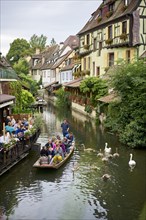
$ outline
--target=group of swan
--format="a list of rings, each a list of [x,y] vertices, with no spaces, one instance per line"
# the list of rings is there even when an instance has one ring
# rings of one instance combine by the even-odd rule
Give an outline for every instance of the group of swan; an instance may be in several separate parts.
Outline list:
[[[116,147],[116,154],[115,152],[112,156],[111,152],[111,148],[109,148],[107,143],[105,143],[104,153],[101,152],[101,149],[100,149],[98,154],[97,155],[98,157],[102,157],[102,161],[105,162],[106,162],[110,159],[108,158],[115,158],[120,156],[118,152],[118,150]],[[132,159],[133,155],[134,154],[130,153],[130,159],[128,163],[129,167],[132,169],[136,166],[136,162]],[[102,177],[103,180],[105,181],[111,178],[112,177],[108,174],[104,174]]]

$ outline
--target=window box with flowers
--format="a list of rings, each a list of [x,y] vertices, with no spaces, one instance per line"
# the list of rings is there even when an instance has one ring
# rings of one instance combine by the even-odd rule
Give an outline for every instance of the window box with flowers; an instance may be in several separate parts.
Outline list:
[[[110,67],[105,67],[104,71],[107,72],[108,71]]]
[[[123,13],[128,7],[127,5],[123,5],[122,9],[121,9]]]
[[[125,41],[127,38],[127,34],[126,33],[122,33],[120,36],[120,39]]]
[[[97,18],[98,23],[101,22],[102,18],[101,16]]]
[[[107,19],[108,18],[112,16],[113,12],[114,11],[108,11],[106,14]]]
[[[109,45],[113,43],[113,39],[110,38],[106,40],[105,39],[105,43]]]
[[[91,47],[87,44],[83,46],[85,48],[83,49],[89,50],[89,47]]]
[[[90,70],[84,70],[84,75],[88,75],[89,77],[90,73]]]

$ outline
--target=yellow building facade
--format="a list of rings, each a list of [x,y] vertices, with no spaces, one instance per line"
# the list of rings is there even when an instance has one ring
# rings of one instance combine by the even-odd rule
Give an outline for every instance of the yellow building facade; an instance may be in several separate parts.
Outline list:
[[[80,44],[79,51],[81,58],[81,65],[82,71],[90,70],[90,76],[97,76],[101,77],[106,74],[107,70],[112,66],[115,65],[122,59],[127,60],[125,61],[130,62],[134,59],[136,59],[143,54],[146,49],[146,0],[134,0],[136,1],[128,0],[104,0],[97,10],[92,14],[89,20],[78,34],[80,40]]]

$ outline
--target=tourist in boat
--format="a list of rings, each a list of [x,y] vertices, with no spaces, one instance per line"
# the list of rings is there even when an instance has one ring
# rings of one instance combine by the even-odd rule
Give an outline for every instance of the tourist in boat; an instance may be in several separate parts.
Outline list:
[[[48,141],[45,145],[47,149],[49,146],[53,147],[53,144],[51,140],[52,139],[48,139]]]
[[[40,155],[43,156],[48,156],[48,154],[47,150],[45,146],[43,146],[40,152]]]
[[[59,144],[60,143],[56,143],[56,146],[54,150],[55,154],[54,158],[53,156],[53,161],[54,163],[58,163],[62,161],[64,158],[64,154],[62,149]]]
[[[68,140],[67,137],[64,137],[63,139],[63,143],[65,147],[66,153],[69,153],[70,151],[70,145]]]
[[[66,119],[64,119],[64,120],[61,124],[62,132],[64,137],[68,134],[69,130],[69,125]]]
[[[55,155],[55,153],[51,145],[49,145],[47,149],[48,159],[48,163],[51,163],[52,159]]]
[[[66,149],[64,144],[63,141],[59,140],[59,144],[63,151],[65,157],[66,151]]]
[[[74,140],[74,137],[72,132],[69,132],[65,137],[66,137],[68,141],[68,145],[69,143],[71,145]]]

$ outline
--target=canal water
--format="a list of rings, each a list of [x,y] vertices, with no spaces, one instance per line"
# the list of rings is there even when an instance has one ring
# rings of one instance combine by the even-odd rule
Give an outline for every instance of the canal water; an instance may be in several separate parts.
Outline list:
[[[37,141],[42,146],[47,142],[48,138],[57,134],[61,134],[61,130],[60,125],[64,118],[67,118],[70,124],[71,130],[74,134],[76,142],[76,148],[72,156],[66,164],[58,170],[38,170],[32,166],[38,158],[39,154],[37,150],[32,150],[27,158],[22,161],[12,169],[4,175],[0,177],[0,219],[19,220],[92,220],[96,219],[105,220],[146,220],[146,151],[142,150],[135,150],[129,149],[119,143],[117,137],[111,133],[106,132],[103,127],[98,126],[90,119],[74,111],[70,112],[65,110],[59,111],[50,105],[43,111],[42,116],[44,123],[40,137]],[[112,153],[116,153],[116,148],[118,148],[119,157],[110,159],[107,163],[103,162],[100,157],[96,157],[100,149],[104,151],[105,141],[112,149]],[[133,158],[136,162],[136,167],[132,170],[128,167],[129,156],[131,152],[133,154]],[[111,178],[105,181],[101,178],[105,174],[109,174]],[[94,151],[88,151],[87,148],[90,148]]]

